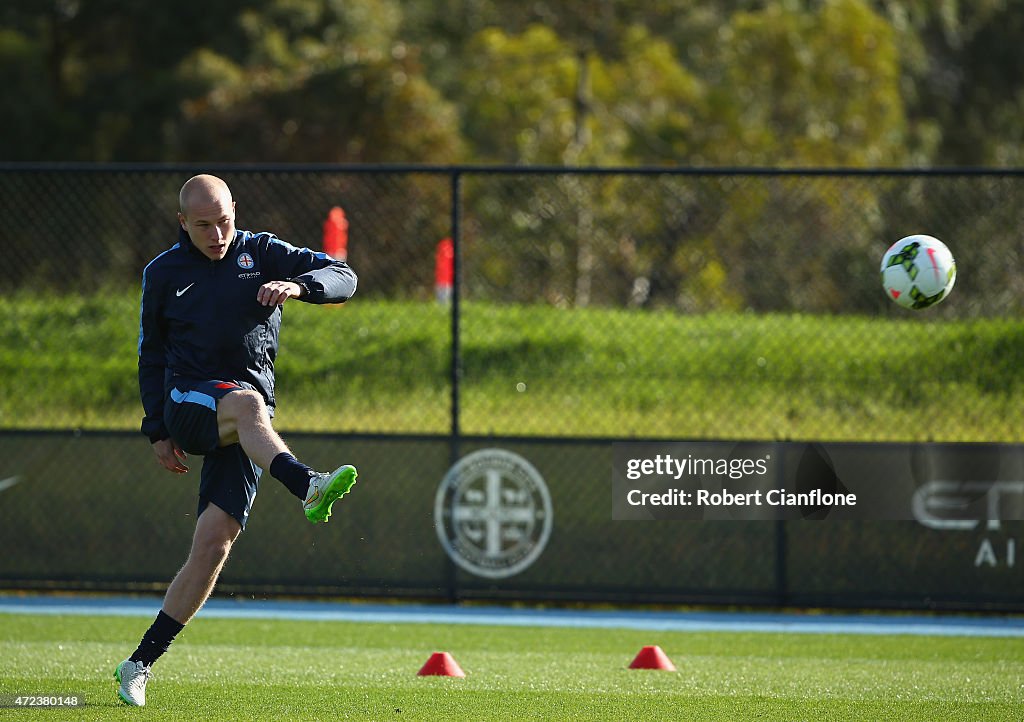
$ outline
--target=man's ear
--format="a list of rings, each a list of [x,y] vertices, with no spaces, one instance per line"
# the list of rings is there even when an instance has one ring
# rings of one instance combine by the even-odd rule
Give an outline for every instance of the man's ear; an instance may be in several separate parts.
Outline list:
[[[177,215],[180,227],[188,233],[187,220],[183,214],[179,212]]]

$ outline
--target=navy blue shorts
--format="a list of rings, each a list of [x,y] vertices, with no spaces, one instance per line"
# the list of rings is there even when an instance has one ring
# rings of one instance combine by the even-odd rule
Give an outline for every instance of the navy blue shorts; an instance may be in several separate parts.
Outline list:
[[[237,520],[243,530],[256,495],[261,471],[246,455],[238,443],[220,447],[216,407],[218,401],[228,393],[246,388],[251,389],[250,385],[227,381],[192,381],[178,377],[169,390],[165,403],[164,420],[173,440],[188,454],[205,456],[201,474],[197,515],[201,514],[211,502]]]

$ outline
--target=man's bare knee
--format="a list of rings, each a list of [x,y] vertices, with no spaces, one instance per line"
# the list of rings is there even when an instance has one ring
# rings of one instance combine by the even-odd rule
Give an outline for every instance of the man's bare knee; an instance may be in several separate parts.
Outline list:
[[[246,389],[232,392],[224,396],[217,404],[217,415],[219,439],[221,447],[239,442],[238,431],[240,427],[250,425],[267,415],[266,405],[264,399],[258,392]]]
[[[210,504],[201,516],[194,538],[190,558],[196,562],[210,568],[220,566],[227,557],[235,540],[240,533],[241,527],[237,520],[224,512],[218,507]]]
[[[209,540],[196,543],[192,548],[189,561],[198,567],[207,570],[212,570],[220,568],[228,557],[232,546],[232,542],[223,540]]]
[[[289,449],[272,427],[270,411],[261,395],[256,392],[247,390],[233,392],[223,397],[218,405],[218,429],[220,446],[239,443],[249,459],[261,469],[268,469],[277,455]]]
[[[266,405],[262,396],[256,391],[245,389],[238,391],[234,391],[224,396],[217,405],[218,420],[232,420],[237,422],[243,419],[257,417],[265,411]]]

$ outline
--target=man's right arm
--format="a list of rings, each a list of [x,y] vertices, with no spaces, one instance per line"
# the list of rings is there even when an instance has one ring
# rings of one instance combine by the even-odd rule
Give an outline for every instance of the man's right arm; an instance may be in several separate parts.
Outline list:
[[[138,352],[139,382],[142,402],[145,414],[140,430],[153,442],[168,439],[170,435],[163,420],[164,391],[166,367],[165,335],[164,324],[161,318],[159,296],[148,269],[143,273]]]

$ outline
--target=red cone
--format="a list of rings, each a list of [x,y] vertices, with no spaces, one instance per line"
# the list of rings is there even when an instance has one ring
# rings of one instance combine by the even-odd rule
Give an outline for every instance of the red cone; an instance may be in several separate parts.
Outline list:
[[[643,647],[629,666],[630,669],[652,669],[670,671],[676,671],[676,667],[660,647],[655,645]]]
[[[465,677],[465,674],[458,664],[450,654],[446,652],[435,652],[431,656],[419,671],[418,676],[434,676]]]

